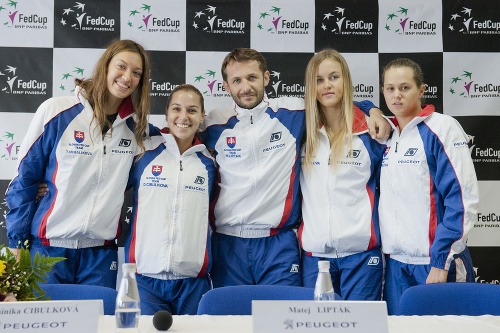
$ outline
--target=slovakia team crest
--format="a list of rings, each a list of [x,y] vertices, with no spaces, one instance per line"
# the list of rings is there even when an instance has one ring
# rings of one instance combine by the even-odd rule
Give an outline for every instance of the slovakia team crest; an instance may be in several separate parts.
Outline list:
[[[236,138],[234,137],[226,137],[227,144],[230,148],[234,148],[236,144]]]
[[[152,167],[152,173],[155,177],[159,176],[162,172],[162,166],[154,165]]]
[[[85,138],[84,137],[84,132],[80,131],[74,131],[74,136],[75,140],[79,143],[82,143],[83,142]]]

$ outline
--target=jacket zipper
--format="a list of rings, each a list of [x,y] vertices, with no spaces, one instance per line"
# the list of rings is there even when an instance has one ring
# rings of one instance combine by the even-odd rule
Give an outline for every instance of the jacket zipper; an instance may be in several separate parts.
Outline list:
[[[181,173],[179,172],[177,176],[177,183],[175,189],[175,194],[174,198],[172,219],[173,223],[169,235],[169,242],[170,244],[167,251],[166,258],[166,265],[165,270],[170,272],[171,268],[173,252],[172,248],[175,241],[175,235],[177,231],[177,227],[175,221],[177,221],[180,209],[179,206],[181,201],[182,191],[182,177]],[[184,171],[183,170],[182,163],[182,158],[179,161],[180,171]]]
[[[256,151],[256,142],[254,129],[253,128],[249,131],[251,131],[252,141],[251,139],[252,145],[252,150],[251,148],[252,156],[252,162],[253,162],[255,166],[255,170],[259,170],[259,166],[258,168],[259,162],[258,155]],[[255,202],[257,184],[256,173],[254,170],[252,173],[252,181],[251,202],[250,200],[252,206],[253,206]],[[251,124],[253,124],[253,116],[251,112],[250,117]],[[245,221],[242,223],[246,223],[246,219]]]
[[[101,183],[104,166],[105,162],[104,157],[105,154],[106,156],[106,145],[102,139],[103,145],[103,154],[101,157],[99,166],[99,170],[96,187],[93,197],[91,201],[89,214],[85,225],[84,232],[86,233],[88,230],[90,222],[94,219],[94,212],[96,208],[97,196],[99,192]]]

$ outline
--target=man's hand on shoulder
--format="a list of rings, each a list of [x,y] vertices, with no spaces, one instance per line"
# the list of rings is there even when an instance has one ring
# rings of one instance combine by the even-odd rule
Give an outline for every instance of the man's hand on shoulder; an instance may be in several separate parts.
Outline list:
[[[391,126],[387,120],[383,117],[383,113],[380,109],[376,108],[372,108],[369,112],[370,115],[369,120],[369,130],[370,136],[374,139],[387,140],[391,134],[392,130]]]
[[[46,183],[39,183],[37,192],[36,196],[36,200],[38,201],[49,191],[48,187]]]

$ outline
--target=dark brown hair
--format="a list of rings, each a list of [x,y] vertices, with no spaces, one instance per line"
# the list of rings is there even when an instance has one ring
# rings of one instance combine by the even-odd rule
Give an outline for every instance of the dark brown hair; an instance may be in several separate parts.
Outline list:
[[[261,53],[253,49],[249,48],[237,48],[227,54],[223,61],[221,68],[221,72],[222,74],[223,80],[227,82],[227,75],[226,68],[231,61],[240,62],[250,61],[254,60],[258,62],[259,68],[263,74],[267,71],[267,64],[265,59]]]
[[[413,78],[417,86],[417,87],[421,87],[424,83],[424,78],[423,73],[421,67],[417,63],[410,59],[406,58],[399,58],[394,60],[393,60],[386,65],[383,70],[382,75],[382,86],[384,85],[385,75],[386,71],[391,68],[407,67],[413,70]]]
[[[150,85],[149,81],[150,75],[150,65],[148,57],[144,48],[137,43],[131,40],[119,40],[112,43],[105,51],[96,64],[92,77],[84,80],[75,79],[75,84],[82,87],[85,91],[85,96],[88,100],[94,111],[94,116],[101,128],[107,126],[112,129],[112,125],[106,116],[105,104],[109,97],[109,92],[107,86],[107,77],[109,64],[112,58],[119,53],[128,51],[139,54],[142,60],[142,74],[138,85],[132,96],[132,100],[136,117],[136,123],[134,131],[134,136],[142,151],[144,151],[143,137],[146,132],[148,124],[148,117],[150,110]]]

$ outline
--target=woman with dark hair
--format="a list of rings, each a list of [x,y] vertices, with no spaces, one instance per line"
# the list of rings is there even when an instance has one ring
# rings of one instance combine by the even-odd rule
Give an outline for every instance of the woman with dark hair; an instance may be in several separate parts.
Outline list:
[[[10,248],[16,253],[17,248],[28,245],[32,253],[38,252],[53,257],[66,257],[65,261],[56,264],[47,279],[49,283],[72,283],[100,285],[115,288],[116,282],[117,250],[115,240],[119,235],[119,226],[123,197],[134,155],[144,153],[143,139],[148,129],[147,117],[150,109],[149,88],[149,60],[142,46],[130,40],[120,40],[111,44],[98,61],[92,77],[82,81],[76,80],[75,96],[54,97],[42,103],[35,114],[20,149],[17,175],[11,182],[6,194],[7,204],[10,210],[6,217],[7,234]],[[48,193],[37,203],[36,196],[39,183],[47,183]]]
[[[128,182],[134,189],[133,217],[125,245],[125,261],[137,264],[137,280],[141,301],[141,314],[152,315],[161,310],[166,310],[175,315],[196,314],[199,301],[204,293],[211,289],[211,281],[209,275],[212,263],[210,244],[209,207],[217,176],[215,162],[206,148],[195,136],[205,117],[203,95],[193,85],[183,84],[174,89],[168,101],[166,112],[167,127],[161,130],[161,135],[152,137],[146,144],[146,154],[133,165]]]
[[[382,76],[384,98],[389,109],[395,116],[393,123],[393,135],[388,141],[381,168],[380,185],[380,204],[379,208],[382,249],[387,258],[385,276],[384,297],[387,302],[389,315],[398,314],[400,297],[407,288],[417,285],[450,282],[475,282],[471,256],[466,245],[468,233],[474,225],[478,207],[478,186],[474,167],[468,147],[468,137],[458,122],[450,116],[435,112],[434,106],[422,104],[421,100],[426,88],[422,71],[418,64],[408,58],[400,58],[392,61],[385,66]]]

